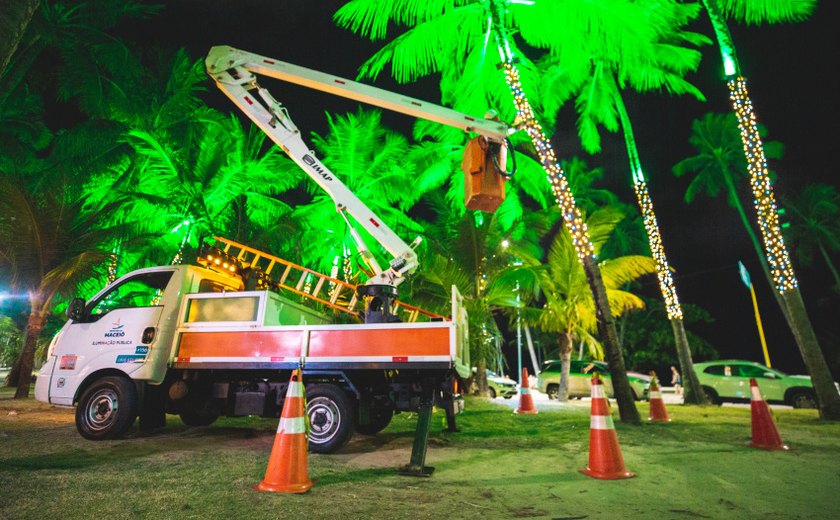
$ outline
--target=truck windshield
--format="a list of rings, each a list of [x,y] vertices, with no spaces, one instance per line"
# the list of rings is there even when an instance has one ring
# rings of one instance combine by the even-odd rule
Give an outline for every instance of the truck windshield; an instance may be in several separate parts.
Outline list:
[[[114,309],[123,308],[145,307],[158,305],[165,289],[172,275],[172,271],[164,271],[141,274],[122,281],[91,303],[90,318],[95,320]]]

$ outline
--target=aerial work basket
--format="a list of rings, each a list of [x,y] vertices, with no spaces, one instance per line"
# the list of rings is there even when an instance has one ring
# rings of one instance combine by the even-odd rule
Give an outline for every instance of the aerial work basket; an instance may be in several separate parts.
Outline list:
[[[494,213],[505,199],[505,183],[508,176],[506,171],[507,147],[497,143],[490,142],[483,135],[467,141],[461,166],[465,176],[465,207],[470,210],[479,210],[490,213]]]

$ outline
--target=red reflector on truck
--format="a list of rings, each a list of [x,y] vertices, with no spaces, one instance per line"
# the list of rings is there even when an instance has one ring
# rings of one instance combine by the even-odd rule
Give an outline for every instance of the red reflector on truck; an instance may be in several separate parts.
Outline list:
[[[392,358],[392,362],[408,362],[408,357],[406,356],[393,356]]]
[[[188,362],[190,361],[190,357],[180,357],[175,360],[178,362]]]

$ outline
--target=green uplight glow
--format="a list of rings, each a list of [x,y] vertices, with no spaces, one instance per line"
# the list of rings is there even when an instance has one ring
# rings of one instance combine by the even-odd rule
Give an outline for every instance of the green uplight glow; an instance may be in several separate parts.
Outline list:
[[[736,66],[734,61],[731,56],[727,55],[723,58],[724,71],[726,76],[733,76],[736,72]]]

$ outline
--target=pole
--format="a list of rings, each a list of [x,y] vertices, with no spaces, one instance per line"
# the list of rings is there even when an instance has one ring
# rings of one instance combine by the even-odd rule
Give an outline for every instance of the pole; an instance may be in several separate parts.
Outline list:
[[[519,285],[517,281],[516,292],[517,290],[517,348],[518,368],[518,372],[520,380],[519,383],[521,388],[523,384],[522,377],[522,358],[521,325],[521,317],[519,307],[520,298],[519,291]]]
[[[766,365],[769,369],[771,366],[768,350],[758,308],[757,300],[752,283],[749,287],[754,309],[755,317],[762,347]]]

